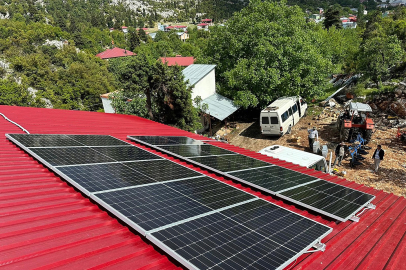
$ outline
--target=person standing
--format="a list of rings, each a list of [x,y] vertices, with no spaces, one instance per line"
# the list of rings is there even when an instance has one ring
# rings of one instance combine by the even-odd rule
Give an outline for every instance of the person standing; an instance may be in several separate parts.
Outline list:
[[[336,155],[333,165],[333,168],[338,160],[338,166],[341,166],[341,163],[343,158],[345,154],[345,147],[343,142],[339,143],[341,144],[338,144],[335,150],[335,155]]]
[[[313,129],[309,129],[308,131],[309,135],[308,135],[310,151],[313,152],[313,144],[316,139],[317,142],[318,138],[318,132],[316,128],[317,127],[313,127]]]
[[[374,153],[372,157],[374,160],[374,167],[375,173],[377,173],[380,165],[381,160],[383,160],[384,155],[384,151],[381,147],[381,145],[378,145],[377,148]]]

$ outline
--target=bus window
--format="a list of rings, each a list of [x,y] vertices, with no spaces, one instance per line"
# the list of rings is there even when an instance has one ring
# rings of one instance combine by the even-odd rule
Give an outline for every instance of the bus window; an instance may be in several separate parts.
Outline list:
[[[262,124],[269,124],[269,118],[267,117],[262,117]]]
[[[289,113],[289,117],[292,116],[293,112],[292,114],[292,109],[290,108],[288,109]]]
[[[285,122],[287,120],[289,116],[288,115],[288,111],[285,111],[281,116],[282,122]]]
[[[276,117],[271,117],[271,124],[279,124],[278,118]]]
[[[293,113],[296,113],[298,109],[296,104],[295,103],[292,107]]]

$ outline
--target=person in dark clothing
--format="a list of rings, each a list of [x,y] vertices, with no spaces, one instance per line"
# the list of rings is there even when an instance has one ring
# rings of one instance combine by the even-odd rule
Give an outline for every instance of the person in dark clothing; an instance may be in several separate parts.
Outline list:
[[[345,152],[345,146],[343,142],[339,144],[338,144],[335,150],[335,155],[336,155],[333,165],[333,168],[338,160],[338,166],[341,166],[341,162],[344,156]]]
[[[374,160],[374,169],[375,173],[377,173],[380,165],[381,160],[383,160],[384,155],[384,151],[381,147],[381,145],[378,145],[376,150],[375,150],[373,155],[372,157]]]

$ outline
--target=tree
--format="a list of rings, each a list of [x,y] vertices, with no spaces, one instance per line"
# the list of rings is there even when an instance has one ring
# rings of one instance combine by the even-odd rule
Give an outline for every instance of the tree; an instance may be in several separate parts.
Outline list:
[[[172,124],[180,128],[187,130],[195,130],[198,126],[198,117],[196,109],[192,106],[191,89],[186,86],[180,67],[169,67],[161,62],[142,53],[138,53],[138,55],[133,57],[128,57],[124,59],[115,59],[111,64],[116,75],[123,89],[122,97],[126,99],[131,99],[130,109],[120,110],[125,111],[139,112],[141,116],[145,116],[144,111],[139,107],[145,102],[147,114],[150,119],[167,124]]]
[[[277,97],[287,95],[294,95],[313,96],[321,92],[325,84],[325,78],[329,75],[333,68],[331,60],[324,57],[324,49],[319,32],[324,30],[306,22],[304,13],[296,6],[292,7],[287,6],[285,2],[277,2],[253,0],[249,5],[229,19],[226,27],[213,27],[205,53],[207,57],[198,61],[217,65],[216,69],[217,81],[220,87],[219,91],[224,95],[233,99],[239,105],[246,108],[250,106],[264,106]]]
[[[148,36],[147,36],[145,31],[141,28],[140,28],[138,33],[139,37],[142,41],[147,42],[148,40]]]
[[[130,27],[128,35],[128,39],[129,47],[130,51],[134,51],[136,47],[138,47],[139,46],[141,42],[140,43],[140,38],[136,30],[137,29],[131,28]]]
[[[398,65],[403,58],[405,54],[401,46],[400,42],[396,36],[387,36],[383,37],[377,36],[366,40],[361,46],[360,53],[358,58],[359,66],[358,65],[359,72],[363,73],[369,77],[378,85],[379,85],[384,76],[388,75],[390,73],[390,69]]]
[[[357,26],[362,28],[365,27],[365,21],[364,16],[365,18],[364,14],[365,6],[362,4],[360,4],[358,8],[357,19]]]
[[[325,19],[323,22],[325,28],[328,29],[333,26],[334,26],[337,28],[342,28],[342,24],[340,18],[340,11],[339,9],[335,7],[332,7],[328,9],[325,14]]]
[[[6,80],[0,80],[0,105],[5,105],[24,106],[28,106],[33,102],[33,98],[32,97],[29,93],[22,85],[18,85],[17,83]]]

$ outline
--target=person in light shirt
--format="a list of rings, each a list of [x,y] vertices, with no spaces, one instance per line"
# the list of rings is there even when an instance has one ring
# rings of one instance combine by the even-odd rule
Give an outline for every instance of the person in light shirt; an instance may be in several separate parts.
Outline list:
[[[381,147],[381,145],[378,145],[377,148],[374,153],[372,157],[374,160],[374,169],[375,173],[377,173],[380,165],[381,160],[383,160],[384,155],[384,151]]]
[[[316,128],[317,127],[313,127],[313,129],[310,129],[308,130],[309,136],[308,135],[309,143],[310,151],[313,151],[313,144],[316,139],[317,142],[318,138],[318,132]]]

